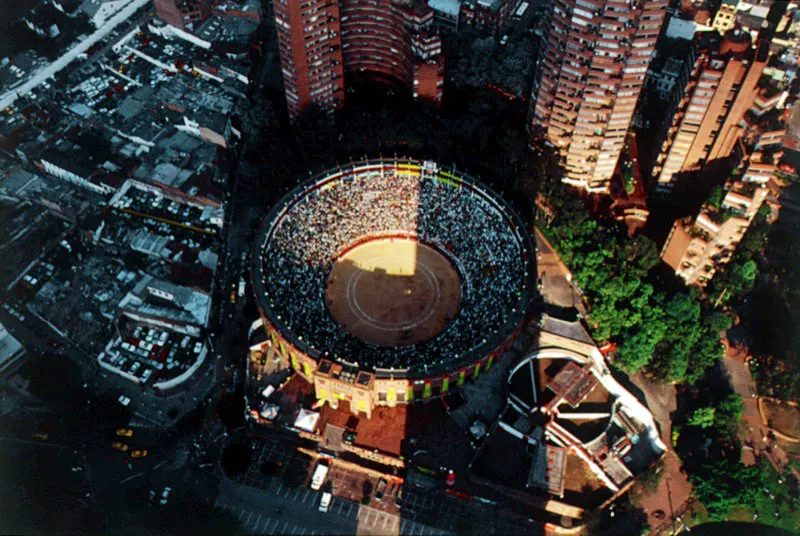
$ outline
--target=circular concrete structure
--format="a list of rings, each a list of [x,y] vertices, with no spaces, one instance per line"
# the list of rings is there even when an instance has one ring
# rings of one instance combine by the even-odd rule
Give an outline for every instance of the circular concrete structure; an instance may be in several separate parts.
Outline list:
[[[507,350],[526,319],[532,297],[530,279],[535,272],[531,242],[523,222],[499,196],[468,176],[439,168],[435,163],[404,160],[364,162],[326,172],[291,191],[268,213],[254,248],[252,271],[253,290],[266,328],[278,352],[309,376],[308,364],[327,360],[374,373],[378,377],[403,377],[412,380],[463,372],[470,364],[476,367]]]

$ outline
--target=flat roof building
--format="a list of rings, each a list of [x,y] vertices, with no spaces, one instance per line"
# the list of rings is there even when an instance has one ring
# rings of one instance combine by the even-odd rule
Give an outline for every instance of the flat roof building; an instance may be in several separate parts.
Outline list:
[[[717,206],[712,200],[705,203],[695,219],[675,221],[661,254],[662,260],[675,270],[675,274],[684,280],[688,285],[705,286],[714,276],[718,270],[730,261],[738,245],[770,192],[769,188],[761,184],[764,168],[760,166],[751,173],[745,172],[748,182],[731,180],[725,185],[726,193]]]
[[[3,324],[0,324],[0,375],[5,376],[17,368],[21,363],[21,359],[24,355],[25,351],[20,342],[10,334]]]
[[[212,7],[220,3],[220,0],[154,0],[154,4],[156,12],[159,18],[168,24],[181,29],[191,29],[195,23],[201,22],[205,20],[211,15]]]

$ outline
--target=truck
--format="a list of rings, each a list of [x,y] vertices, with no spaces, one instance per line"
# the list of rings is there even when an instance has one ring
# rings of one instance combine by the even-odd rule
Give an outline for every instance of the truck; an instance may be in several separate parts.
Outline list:
[[[239,298],[243,298],[245,291],[245,281],[242,279],[239,280],[237,292]]]
[[[321,488],[326,478],[329,471],[330,465],[330,461],[322,459],[317,465],[312,476],[311,485],[311,489],[317,491]]]

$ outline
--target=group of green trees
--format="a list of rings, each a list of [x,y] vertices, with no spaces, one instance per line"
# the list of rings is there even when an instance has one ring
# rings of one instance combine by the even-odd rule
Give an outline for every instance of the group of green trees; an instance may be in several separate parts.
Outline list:
[[[737,460],[725,458],[716,460],[704,460],[699,466],[689,473],[696,495],[704,506],[710,520],[723,520],[728,518],[735,509],[745,509],[760,521],[792,529],[796,529],[797,513],[800,508],[800,499],[797,495],[797,486],[793,476],[788,470],[780,477],[767,461],[748,466]]]
[[[641,235],[628,240],[615,224],[602,222],[589,215],[578,199],[552,194],[549,198],[559,213],[551,223],[540,222],[540,229],[551,241],[563,260],[573,273],[575,283],[582,291],[590,306],[587,322],[593,337],[600,344],[612,341],[616,343],[615,364],[629,372],[645,371],[662,381],[695,383],[723,355],[723,347],[720,341],[720,331],[730,327],[731,319],[725,312],[715,310],[712,303],[701,298],[700,293],[688,290],[672,293],[652,271],[660,261],[656,244]]]
[[[707,378],[695,390],[694,399],[683,400],[693,405],[692,409],[683,411],[673,426],[673,444],[682,460],[695,494],[705,509],[704,517],[711,520],[738,519],[754,519],[761,522],[793,530],[800,526],[800,485],[789,466],[780,475],[765,458],[750,466],[741,461],[742,448],[737,433],[744,410],[744,403],[740,396],[725,389],[721,393],[719,385]]]
[[[501,45],[495,37],[481,37],[465,32],[461,35],[456,37],[452,52],[448,59],[448,75],[454,85],[479,88],[494,85],[520,98],[530,91],[532,69],[535,64],[536,43],[528,34],[513,34],[505,45]]]
[[[717,306],[729,306],[735,308],[739,307],[743,298],[753,290],[759,270],[756,259],[765,249],[770,228],[768,221],[771,210],[769,206],[764,205],[757,214],[744,237],[737,247],[729,263],[713,277],[707,290],[708,299]]]
[[[551,178],[545,178],[541,190],[556,209],[557,216],[551,220],[540,219],[539,227],[552,243],[573,274],[575,283],[582,291],[590,307],[587,321],[593,337],[599,344],[616,342],[615,364],[628,372],[644,371],[660,381],[694,384],[722,357],[724,349],[719,335],[730,327],[744,298],[753,290],[758,273],[757,258],[765,248],[768,231],[769,207],[764,207],[759,213],[728,264],[718,271],[705,291],[693,288],[680,287],[657,276],[654,269],[660,262],[659,253],[654,242],[641,235],[628,239],[616,223],[598,220],[585,209],[581,201],[568,193],[563,186]],[[546,177],[548,164],[545,158],[541,168]]]
[[[764,277],[759,277],[759,284],[748,296],[747,302],[742,309],[742,320],[750,339],[748,345],[755,358],[752,370],[761,393],[785,400],[800,400],[800,361],[798,351],[800,347],[800,272],[797,268],[800,258],[800,250],[797,246],[797,238],[800,231],[800,220],[787,211],[781,214],[777,222],[769,228],[769,242],[766,251],[766,261],[761,267],[766,272]],[[784,195],[790,198],[800,192],[800,184],[791,184]]]
[[[688,426],[695,426],[703,429],[714,428],[719,435],[729,440],[734,440],[741,419],[744,411],[744,405],[741,396],[737,394],[730,394],[714,404],[698,407],[692,412],[687,421]]]

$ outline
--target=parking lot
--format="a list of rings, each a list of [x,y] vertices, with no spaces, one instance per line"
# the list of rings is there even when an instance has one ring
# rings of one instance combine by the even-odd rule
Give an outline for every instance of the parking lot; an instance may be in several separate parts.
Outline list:
[[[318,511],[321,494],[306,487],[291,487],[286,485],[278,478],[269,478],[263,488],[256,488],[235,483],[226,479],[221,484],[221,493],[213,505],[229,512],[239,521],[244,532],[255,534],[356,534],[359,509],[357,504],[334,497],[327,512]]]
[[[426,536],[445,535],[450,533],[418,523],[414,521],[367,506],[361,505],[359,513],[358,534],[366,536],[401,535]]]
[[[323,486],[331,485],[334,495],[328,514],[318,510],[321,494],[308,488],[309,475],[315,463],[279,438],[271,438],[257,442],[250,466],[245,473],[229,483],[238,490],[237,495],[247,495],[251,500],[234,499],[227,493],[221,493],[215,505],[232,513],[242,524],[245,531],[260,534],[286,533],[291,534],[320,534],[339,531],[371,535],[395,534],[429,536],[441,534],[468,532],[478,526],[486,534],[543,534],[542,525],[529,522],[525,516],[511,512],[502,507],[452,497],[439,490],[424,490],[407,484],[402,490],[402,499],[398,499],[400,487],[392,484],[392,477],[385,476],[387,483],[382,500],[374,499],[379,477],[371,471],[349,466],[348,462],[334,463]],[[365,480],[370,482],[370,501],[368,505],[359,504],[363,496]],[[279,515],[274,508],[282,509]]]
[[[359,503],[364,495],[364,491],[368,490],[371,497],[370,506],[376,509],[385,511],[391,514],[397,513],[395,502],[396,496],[400,489],[399,484],[389,477],[383,478],[385,482],[382,497],[378,499],[377,492],[380,478],[376,476],[357,469],[343,466],[334,462],[326,479],[331,482],[333,493],[337,496]]]
[[[531,522],[526,518],[500,507],[465,501],[462,499],[448,496],[439,492],[429,492],[406,486],[400,506],[403,522],[401,526],[401,535],[409,534],[407,522],[413,522],[417,525],[428,527],[432,526],[442,530],[450,530],[456,533],[472,532],[479,526],[482,534],[525,534],[529,536],[545,534],[541,524]]]

